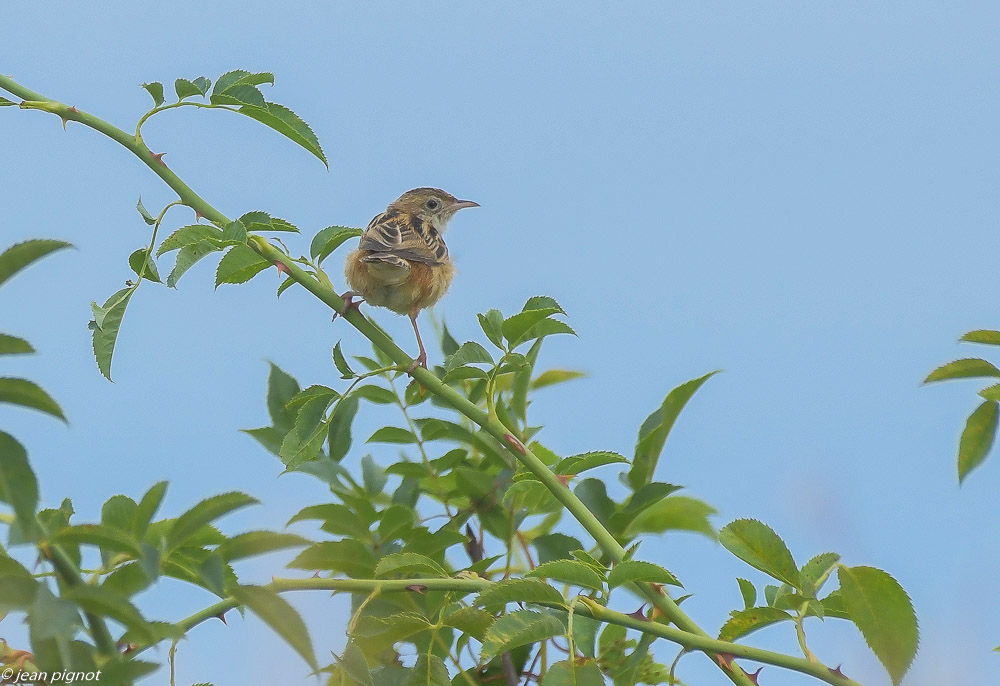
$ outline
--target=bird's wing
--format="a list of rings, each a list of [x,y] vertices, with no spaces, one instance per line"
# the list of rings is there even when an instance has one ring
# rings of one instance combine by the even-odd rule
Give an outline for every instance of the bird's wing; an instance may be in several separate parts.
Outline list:
[[[447,261],[448,257],[447,247],[437,230],[414,217],[397,214],[382,213],[373,219],[363,233],[360,244],[360,249],[377,254],[388,254],[401,259],[425,263],[431,265],[438,265]]]

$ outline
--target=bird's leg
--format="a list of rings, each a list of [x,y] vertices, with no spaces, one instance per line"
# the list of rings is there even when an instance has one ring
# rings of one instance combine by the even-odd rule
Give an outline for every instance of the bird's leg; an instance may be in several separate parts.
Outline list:
[[[352,309],[359,312],[361,302],[363,302],[363,298],[355,302],[354,297],[361,295],[357,292],[353,291],[347,291],[340,296],[345,302],[344,308],[340,311],[333,314],[333,321],[339,316],[344,316]]]
[[[416,337],[419,348],[419,355],[412,363],[407,371],[409,375],[416,367],[420,366],[427,367],[427,357],[418,328],[417,319],[419,312],[419,308],[411,308],[409,315]]]

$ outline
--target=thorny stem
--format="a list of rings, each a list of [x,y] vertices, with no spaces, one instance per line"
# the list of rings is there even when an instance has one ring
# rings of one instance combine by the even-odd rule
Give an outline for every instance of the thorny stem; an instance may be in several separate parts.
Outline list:
[[[482,410],[452,387],[446,385],[429,369],[418,366],[411,371],[417,382],[483,429],[539,479],[593,538],[612,562],[621,562],[625,555],[625,549],[584,504],[541,460],[495,417]],[[119,128],[100,118],[31,91],[0,73],[0,88],[22,99],[20,108],[40,110],[57,115],[64,121],[75,121],[106,135],[133,153],[177,194],[180,201],[217,226],[224,227],[230,219],[195,192],[156,155],[147,147],[142,139]],[[670,598],[648,583],[635,584],[636,589],[679,629],[669,629],[677,635],[664,637],[705,653],[714,662],[721,643],[712,639]],[[247,242],[249,246],[284,272],[336,312],[343,312],[345,304],[338,294],[297,265],[290,256],[260,236],[252,235]],[[359,312],[352,310],[342,317],[353,326],[397,364],[409,367],[414,361],[388,335]],[[753,682],[746,673],[720,667],[726,676],[738,686],[752,686]],[[651,622],[649,627],[633,627],[660,635],[651,629],[663,626]],[[734,644],[724,644],[742,650],[748,649]]]

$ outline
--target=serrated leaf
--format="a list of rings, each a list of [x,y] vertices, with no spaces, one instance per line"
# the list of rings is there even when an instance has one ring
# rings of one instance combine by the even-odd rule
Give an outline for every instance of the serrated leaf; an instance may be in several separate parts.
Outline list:
[[[35,352],[33,346],[27,341],[18,337],[5,334],[0,334],[0,355],[19,354],[30,354]]]
[[[274,75],[269,72],[265,72],[253,73],[246,70],[239,69],[227,72],[218,78],[212,94],[220,94],[236,85],[243,85],[256,86],[266,84],[274,85]]]
[[[443,617],[441,621],[444,625],[456,628],[462,632],[475,638],[481,642],[486,632],[494,621],[494,616],[490,613],[480,609],[471,607],[461,607]]]
[[[281,532],[263,531],[250,531],[231,537],[219,546],[216,551],[227,562],[286,549],[303,547],[312,544],[310,540],[294,534]]]
[[[223,230],[221,237],[221,241],[233,241],[246,244],[247,240],[247,228],[242,221],[237,220],[228,223]]]
[[[541,681],[541,686],[603,686],[605,681],[597,662],[593,660],[564,660],[551,665]]]
[[[830,571],[839,560],[840,556],[835,553],[823,553],[812,558],[804,565],[800,571],[800,576],[802,583],[802,591],[805,596],[811,598],[816,597],[820,587],[819,580]]]
[[[652,481],[657,464],[668,436],[679,414],[697,390],[718,371],[713,371],[703,376],[684,383],[670,391],[661,406],[644,421],[639,431],[632,468],[628,474],[628,482],[633,491]]]
[[[391,426],[386,426],[377,430],[370,436],[366,442],[371,443],[382,443],[411,444],[417,442],[415,436],[407,429]]]
[[[469,341],[461,345],[461,346],[455,353],[447,358],[445,362],[445,371],[448,372],[459,367],[467,365],[480,363],[493,364],[492,356],[489,353],[482,345],[473,341]]]
[[[145,223],[151,226],[156,224],[156,220],[148,211],[145,207],[140,197],[137,202],[136,207],[142,218]]]
[[[222,231],[214,226],[203,224],[197,224],[181,227],[176,230],[162,242],[156,253],[157,258],[168,252],[182,248],[187,245],[207,241],[216,244],[222,241]]]
[[[165,282],[168,287],[175,288],[178,281],[185,273],[199,261],[208,255],[221,249],[216,243],[206,240],[201,240],[194,243],[190,243],[181,247],[178,253],[175,264]]]
[[[158,107],[164,103],[164,88],[161,82],[151,82],[147,83],[143,83],[141,86],[150,95],[154,102],[154,107]]]
[[[343,655],[339,657],[333,654],[338,664],[350,681],[344,680],[342,686],[375,686],[364,653],[352,640],[346,645]]]
[[[756,520],[750,519],[740,519],[732,522],[721,529],[719,533],[719,542],[737,557],[753,567],[796,588],[801,588],[800,576],[791,554],[782,539],[768,526]]]
[[[131,269],[139,276],[144,279],[152,281],[157,283],[161,283],[161,281],[155,261],[151,256],[148,256],[148,248],[140,248],[132,253],[129,257],[128,262]]]
[[[261,211],[252,211],[246,213],[239,218],[239,223],[245,227],[246,231],[255,232],[275,231],[280,232],[293,232],[298,233],[299,229],[288,221],[276,217],[272,217],[269,213]]]
[[[541,580],[532,578],[520,578],[501,581],[497,583],[480,593],[475,602],[476,605],[485,607],[500,606],[515,602],[541,602],[559,604],[563,604],[564,600],[561,594],[555,589]]]
[[[564,334],[577,335],[574,329],[563,321],[546,318],[540,321],[525,332],[521,339],[521,343],[551,335]]]
[[[0,403],[8,403],[40,411],[60,419],[66,423],[66,418],[61,409],[51,396],[35,383],[25,379],[4,377],[0,379]]]
[[[742,578],[737,578],[737,580],[744,603],[744,609],[748,610],[754,607],[757,597],[757,591],[753,584],[749,580]]]
[[[861,566],[848,568],[841,565],[838,569],[840,593],[850,619],[857,625],[870,647],[887,670],[894,684],[899,684],[915,656],[919,639],[917,621],[910,599],[902,587],[889,574],[876,568]]]
[[[508,652],[517,647],[541,641],[565,633],[566,628],[561,619],[552,613],[520,610],[499,618],[491,625],[484,638],[481,655],[481,661],[486,662],[503,652]]]
[[[505,319],[502,323],[502,333],[512,347],[520,343],[528,330],[541,321],[553,314],[560,313],[560,308],[552,307],[538,309],[526,310]]]
[[[168,485],[166,481],[160,481],[153,486],[147,491],[139,502],[133,516],[131,526],[131,530],[135,536],[141,539],[145,534],[161,503]]]
[[[504,323],[502,313],[496,309],[491,309],[486,313],[477,315],[482,329],[489,340],[495,345],[502,350],[504,350],[502,328]]]
[[[992,330],[975,330],[965,334],[959,339],[960,341],[978,343],[992,345],[1000,345],[1000,331]]]
[[[70,243],[64,241],[51,239],[33,239],[16,244],[6,249],[0,256],[0,285],[11,278],[17,273],[36,261],[53,252],[64,248],[73,247]]]
[[[717,512],[713,507],[697,499],[674,495],[665,498],[639,512],[635,518],[625,529],[625,534],[629,536],[644,532],[659,533],[670,530],[692,531],[716,539],[716,531],[707,518]]]
[[[177,518],[168,534],[168,542],[172,548],[181,545],[195,534],[205,525],[230,512],[259,502],[257,499],[240,492],[234,491],[210,497],[203,500]]]
[[[133,292],[130,288],[125,288],[112,295],[103,305],[104,316],[100,326],[94,329],[92,336],[92,346],[99,369],[104,376],[110,381],[111,364],[122,319]]]
[[[341,245],[352,238],[358,237],[363,233],[363,229],[343,226],[329,226],[319,231],[313,238],[310,244],[310,256],[321,263]]]
[[[430,576],[444,578],[448,576],[447,571],[431,558],[415,553],[393,553],[382,558],[375,567],[375,578],[390,578],[390,575],[402,578],[415,573],[420,576]]]
[[[572,560],[555,560],[543,563],[526,574],[527,577],[540,577],[595,590],[604,590],[604,579],[593,569],[584,563]]]
[[[246,282],[262,271],[270,267],[271,263],[260,256],[251,247],[244,245],[235,245],[221,259],[216,272],[215,287],[225,283],[237,284]]]
[[[128,628],[130,632],[138,638],[149,641],[153,637],[152,628],[149,623],[126,597],[116,591],[103,587],[83,584],[74,586],[64,591],[63,597],[75,603],[88,612],[100,616],[111,617]]]
[[[984,359],[972,358],[956,360],[940,367],[931,372],[923,382],[928,383],[945,380],[968,378],[991,377],[1000,377],[1000,369]]]
[[[549,561],[569,558],[572,551],[581,549],[582,545],[578,539],[561,533],[554,533],[550,534],[544,534],[533,539],[532,543],[538,552],[539,562],[541,564]]]
[[[566,313],[556,300],[548,296],[533,296],[528,299],[522,309],[524,311],[537,310],[551,308],[556,310],[560,313],[565,315]]]
[[[257,103],[245,104],[239,108],[239,112],[264,124],[303,147],[323,162],[328,167],[328,162],[317,137],[310,127],[295,113],[287,107],[270,102],[266,102],[261,105]],[[234,92],[230,89],[227,93]]]
[[[68,527],[55,533],[52,539],[54,543],[88,544],[99,546],[102,550],[127,553],[136,558],[140,557],[139,541],[126,532],[113,527],[102,524],[81,524]]]
[[[720,630],[719,640],[730,642],[769,625],[783,621],[790,621],[794,618],[787,612],[771,607],[757,607],[738,611],[733,611],[730,617]]]
[[[27,536],[33,536],[35,528],[35,516],[38,500],[38,490],[36,478],[28,460],[26,451],[20,443],[7,433],[0,431],[0,501],[7,503],[12,507],[19,526]]]
[[[451,679],[446,666],[441,658],[435,655],[429,655],[421,653],[413,667],[408,670],[406,677],[402,682],[401,686],[451,686]]]
[[[266,399],[269,415],[274,426],[283,430],[291,429],[294,425],[296,414],[288,409],[288,404],[300,391],[300,386],[295,379],[272,362],[269,362],[269,373],[267,383],[267,392]]]
[[[334,362],[336,367],[343,377],[340,378],[349,379],[353,378],[357,375],[349,365],[341,349],[341,343],[338,341],[334,347],[332,353]]]
[[[306,626],[298,612],[286,601],[273,591],[260,586],[240,585],[231,590],[232,596],[239,602],[247,607],[291,646],[307,663],[314,670],[318,669],[312,644]]]
[[[991,449],[995,439],[998,425],[998,401],[988,400],[980,405],[969,417],[960,439],[957,465],[958,469],[959,483],[963,482],[965,477],[985,459]]]
[[[542,373],[531,382],[531,389],[538,389],[576,379],[586,377],[585,373],[580,371],[559,369],[551,369]]]
[[[679,586],[683,586],[673,574],[666,569],[655,564],[648,562],[633,560],[625,560],[615,565],[608,574],[608,584],[611,589],[631,582],[647,582]]]
[[[575,475],[594,468],[611,464],[629,462],[626,458],[620,454],[608,451],[594,451],[572,456],[563,459],[554,467],[554,473],[562,475]]]
[[[381,386],[369,384],[356,387],[351,393],[354,396],[367,400],[372,403],[384,405],[389,404],[393,404],[397,402],[396,395],[390,390]]]
[[[181,78],[175,79],[175,92],[179,101],[183,100],[188,97],[204,95],[204,91],[197,85],[191,81]]]
[[[288,566],[297,569],[329,571],[336,573],[341,572],[353,578],[373,578],[376,563],[376,559],[369,549],[359,541],[351,539],[346,539],[338,541],[324,541],[314,544],[300,553]]]
[[[329,421],[328,439],[328,455],[336,463],[348,454],[352,441],[352,423],[359,406],[358,398],[347,397],[336,404]]]

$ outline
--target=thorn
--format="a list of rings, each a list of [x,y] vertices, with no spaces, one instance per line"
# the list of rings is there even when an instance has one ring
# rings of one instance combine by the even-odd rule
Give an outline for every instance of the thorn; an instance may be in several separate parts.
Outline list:
[[[761,667],[753,673],[747,673],[747,677],[752,681],[755,686],[759,686],[759,682],[758,679],[759,675],[763,669],[763,667]]]
[[[843,678],[847,678],[845,674],[841,670],[842,665],[838,665],[837,669],[829,668],[827,669],[835,676]]]
[[[733,659],[735,658],[735,655],[730,653],[715,653],[715,658],[722,667],[731,671],[734,671]]]
[[[318,570],[313,573],[312,578],[320,578],[320,574]]]
[[[65,117],[60,116],[60,117],[64,131],[64,133],[67,129],[67,125],[68,119]]]
[[[133,652],[138,649],[138,644],[132,643],[119,643],[118,646],[121,651],[123,655],[127,655]]]
[[[526,454],[526,450],[519,440],[510,434],[504,434],[504,440],[515,450],[522,455]]]
[[[664,584],[654,582],[650,582],[650,586],[656,590],[659,595],[665,596],[663,589]]]
[[[77,113],[78,115],[79,111],[75,106],[71,106],[67,108],[69,112]]]
[[[645,615],[643,611],[646,606],[645,602],[642,606],[635,611],[627,614],[627,616],[643,621],[649,621],[649,618]]]
[[[406,587],[407,590],[415,592],[423,596],[425,590],[427,589],[427,586],[419,584],[413,584]]]
[[[196,217],[196,223],[200,221],[203,217],[203,215],[196,209],[194,210]]]
[[[568,487],[569,481],[576,475],[555,475],[562,485]]]
[[[275,260],[274,263],[279,272],[291,275],[290,269],[283,262]]]
[[[150,152],[150,154],[155,160],[161,164],[161,165],[166,166],[162,159],[165,154],[166,153],[154,153]]]
[[[221,623],[228,625],[228,624],[225,617],[225,611],[224,611],[214,616],[217,618],[223,622]]]

